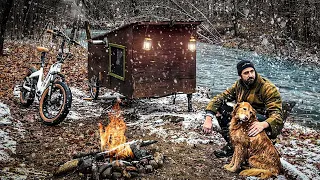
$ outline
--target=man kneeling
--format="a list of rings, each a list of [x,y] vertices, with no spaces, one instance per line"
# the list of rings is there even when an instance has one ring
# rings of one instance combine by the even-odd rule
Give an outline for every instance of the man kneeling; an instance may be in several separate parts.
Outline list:
[[[220,94],[219,94],[212,99],[207,106],[205,121],[203,125],[203,130],[206,134],[212,132],[212,120],[217,119],[221,128],[220,132],[227,143],[222,149],[214,152],[215,156],[219,158],[232,156],[234,150],[230,141],[230,140],[228,127],[231,119],[231,113],[233,108],[227,105],[227,102],[235,102],[237,103],[245,101],[250,103],[253,108],[257,111],[257,121],[252,124],[249,129],[248,135],[252,137],[265,130],[270,139],[275,139],[280,133],[283,127],[282,106],[282,100],[279,92],[275,85],[268,80],[257,73],[252,62],[246,60],[242,60],[237,64],[237,68],[239,79],[232,86]]]

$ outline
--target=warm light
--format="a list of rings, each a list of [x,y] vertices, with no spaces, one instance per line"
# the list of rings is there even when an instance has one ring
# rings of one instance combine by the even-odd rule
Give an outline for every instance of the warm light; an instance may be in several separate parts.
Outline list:
[[[113,112],[109,112],[109,118],[110,122],[107,126],[103,128],[103,126],[100,122],[99,126],[101,145],[101,151],[105,151],[108,150],[110,154],[110,158],[114,157],[118,159],[129,157],[133,157],[133,153],[131,150],[130,145],[127,144],[125,135],[126,127],[123,116],[122,116],[119,104],[118,102],[113,108]]]
[[[196,41],[194,37],[192,35],[191,37],[188,44],[188,49],[192,52],[194,52],[196,49]]]
[[[151,44],[152,46],[151,42],[151,38],[145,38],[144,40],[143,49],[148,51],[149,50],[151,49]]]

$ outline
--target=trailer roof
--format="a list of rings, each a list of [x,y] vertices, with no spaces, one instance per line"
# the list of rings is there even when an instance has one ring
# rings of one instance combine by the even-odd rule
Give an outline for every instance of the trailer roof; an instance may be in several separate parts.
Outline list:
[[[197,25],[201,24],[202,21],[139,21],[141,22],[136,22],[127,24],[118,28],[114,29],[109,32],[103,34],[92,38],[93,39],[97,39],[104,38],[106,35],[122,29],[124,29],[130,26],[148,25],[171,25],[169,26],[178,25]]]

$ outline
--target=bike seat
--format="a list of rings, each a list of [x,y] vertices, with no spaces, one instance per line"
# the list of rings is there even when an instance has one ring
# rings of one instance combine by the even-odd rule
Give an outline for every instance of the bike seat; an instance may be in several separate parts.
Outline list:
[[[47,48],[38,46],[37,48],[36,46],[37,51],[42,52],[49,52],[49,49]]]

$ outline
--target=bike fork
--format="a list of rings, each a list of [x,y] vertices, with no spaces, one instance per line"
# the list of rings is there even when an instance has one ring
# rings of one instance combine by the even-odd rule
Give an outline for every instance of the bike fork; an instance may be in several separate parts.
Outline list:
[[[53,82],[50,81],[48,93],[48,99],[49,97],[48,102],[50,105],[51,103],[51,98],[52,92]]]

